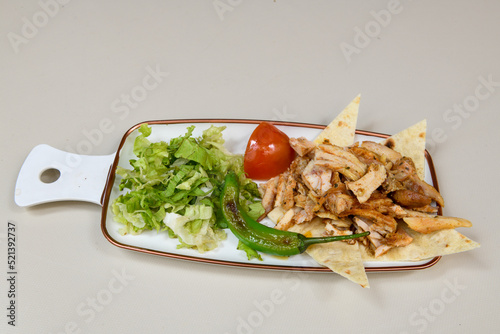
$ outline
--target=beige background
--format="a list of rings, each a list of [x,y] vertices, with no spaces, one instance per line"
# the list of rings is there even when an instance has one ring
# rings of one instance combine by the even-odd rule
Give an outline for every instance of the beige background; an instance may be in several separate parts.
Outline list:
[[[0,101],[2,155],[0,244],[0,266],[7,277],[7,221],[17,223],[17,327],[7,326],[7,286],[5,278],[0,279],[1,333],[318,333],[468,333],[495,333],[499,304],[499,219],[498,127],[500,120],[500,44],[498,40],[500,4],[496,1],[249,1],[234,0],[206,1],[0,1],[1,58]],[[428,148],[433,157],[446,206],[443,213],[471,219],[475,227],[462,232],[483,245],[479,250],[444,258],[432,268],[414,272],[370,274],[371,290],[363,289],[334,274],[291,274],[204,265],[145,255],[116,248],[101,235],[99,205],[73,202],[48,204],[28,209],[17,207],[13,201],[16,176],[28,152],[42,142],[60,149],[96,155],[113,153],[125,130],[137,122],[154,119],[215,117],[269,119],[326,124],[358,93],[362,94],[358,128],[392,134],[426,117],[428,124]],[[156,81],[144,81],[150,70],[160,72]],[[98,132],[92,144],[86,136]],[[123,100],[134,92],[135,99]]]

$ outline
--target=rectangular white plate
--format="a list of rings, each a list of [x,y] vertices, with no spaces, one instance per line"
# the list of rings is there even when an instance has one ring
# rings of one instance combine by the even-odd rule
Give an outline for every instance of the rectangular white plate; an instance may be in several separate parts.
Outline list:
[[[169,238],[167,232],[146,231],[139,235],[120,235],[119,230],[123,225],[113,220],[113,215],[110,204],[122,193],[117,189],[121,179],[115,176],[115,171],[118,166],[130,169],[129,160],[136,158],[132,151],[135,138],[139,135],[137,130],[141,124],[148,123],[152,129],[152,133],[148,138],[151,142],[160,141],[166,141],[185,134],[188,126],[195,125],[193,136],[201,136],[203,131],[213,125],[226,127],[223,133],[227,149],[234,153],[243,154],[250,136],[254,129],[262,121],[256,120],[172,120],[143,122],[133,127],[124,135],[111,168],[103,195],[103,203],[101,229],[107,239],[116,246],[136,251],[173,258],[207,263],[264,269],[311,271],[330,272],[330,270],[317,264],[312,258],[305,254],[284,258],[262,254],[263,262],[256,259],[248,260],[245,253],[236,249],[239,240],[227,230],[227,237],[217,249],[201,254],[195,250],[183,248],[177,249],[178,240]],[[423,269],[431,266],[438,262],[440,257],[417,262],[365,262],[366,271],[393,271]],[[272,122],[290,137],[305,137],[312,140],[320,133],[324,126],[319,125],[284,122]],[[388,135],[358,130],[356,136],[355,141],[369,140],[374,141],[382,141]],[[437,182],[430,155],[426,151],[426,182],[437,187]],[[270,221],[264,219],[262,223],[270,225]]]

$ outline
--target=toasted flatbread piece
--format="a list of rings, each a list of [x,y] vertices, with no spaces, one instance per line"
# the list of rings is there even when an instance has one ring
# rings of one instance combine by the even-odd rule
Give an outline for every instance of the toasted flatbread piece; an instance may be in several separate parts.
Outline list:
[[[444,229],[453,229],[459,227],[471,227],[472,223],[468,220],[461,218],[438,216],[432,217],[408,217],[402,218],[408,225],[412,230],[425,234],[433,232]]]
[[[267,215],[267,219],[268,218],[273,222],[276,224],[280,221],[285,214],[287,212],[281,207],[276,207],[270,211]]]
[[[327,267],[334,272],[360,285],[365,288],[369,288],[369,284],[358,243],[351,245],[342,241],[338,241],[329,243],[312,245],[305,252],[312,257],[319,264]],[[292,226],[289,230],[309,236],[316,237],[322,237],[325,230],[325,224],[321,218],[316,218],[311,221]]]
[[[429,259],[438,256],[442,256],[471,250],[480,246],[480,244],[466,237],[453,229],[447,229],[441,230],[427,234],[423,234],[409,229],[405,224],[404,228],[413,239],[412,243],[404,247],[397,247],[389,250],[386,254],[376,257],[363,247],[361,248],[362,252],[362,258],[366,261],[388,261],[392,262],[415,261],[419,261]]]
[[[313,141],[318,145],[326,142],[343,147],[351,145],[354,143],[354,139],[358,115],[360,99],[360,95],[358,95]]]
[[[388,138],[381,143],[393,149],[403,155],[412,159],[415,165],[419,177],[423,180],[425,176],[425,152],[426,130],[426,121],[425,119]]]

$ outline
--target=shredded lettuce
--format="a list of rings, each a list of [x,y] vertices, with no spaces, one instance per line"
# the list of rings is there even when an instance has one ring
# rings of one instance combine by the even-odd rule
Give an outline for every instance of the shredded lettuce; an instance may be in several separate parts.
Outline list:
[[[225,228],[227,227],[220,214],[219,201],[221,186],[227,172],[232,169],[238,175],[241,186],[241,204],[251,217],[258,218],[264,211],[260,201],[260,196],[257,185],[250,179],[246,178],[243,169],[243,156],[230,153],[224,146],[223,131],[225,127],[212,126],[203,132],[202,136],[197,138],[193,137],[194,126],[188,127],[185,134],[169,141],[150,142],[148,138],[153,130],[144,123],[138,130],[140,134],[134,140],[133,151],[136,158],[130,160],[130,168],[117,167],[116,173],[121,177],[119,188],[123,193],[112,203],[113,218],[124,226],[120,229],[120,234],[138,234],[146,230],[166,231],[171,238],[178,238],[178,248],[191,248],[204,252],[214,249],[226,238]]]
[[[244,242],[239,241],[237,248],[239,250],[241,250],[245,252],[247,256],[247,259],[250,260],[254,258],[258,259],[258,260],[262,261],[262,257],[261,256],[257,251],[243,243]]]

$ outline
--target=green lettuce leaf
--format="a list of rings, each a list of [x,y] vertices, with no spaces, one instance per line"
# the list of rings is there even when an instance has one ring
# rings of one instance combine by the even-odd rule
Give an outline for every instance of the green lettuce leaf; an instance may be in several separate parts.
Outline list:
[[[227,226],[220,214],[220,189],[225,176],[229,170],[235,171],[239,176],[241,187],[241,203],[250,216],[256,219],[264,212],[257,186],[252,180],[246,178],[243,169],[243,156],[230,153],[224,146],[223,131],[225,127],[212,126],[203,132],[202,136],[198,138],[193,137],[194,126],[188,127],[185,134],[169,141],[150,142],[151,128],[146,124],[142,124],[138,130],[139,134],[134,141],[133,152],[136,157],[130,160],[130,168],[117,167],[116,173],[121,177],[119,189],[124,191],[112,204],[114,219],[123,225],[119,232],[123,234],[138,234],[146,230],[166,231],[170,237],[179,239],[179,247],[192,248],[202,252],[214,249],[227,237],[224,230]]]
[[[202,205],[194,205],[192,206],[186,206],[184,216],[177,213],[167,213],[164,222],[181,241],[180,247],[194,248],[202,253],[214,249],[219,246],[221,240],[226,239],[226,234],[221,230],[216,230],[212,229],[213,211],[211,207]]]
[[[246,253],[248,260],[255,258],[261,261],[263,260],[260,254],[255,250],[251,248],[242,242],[240,240],[238,243],[237,249],[240,250],[244,251]]]

